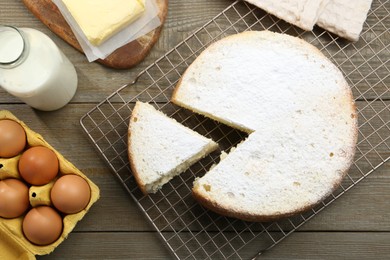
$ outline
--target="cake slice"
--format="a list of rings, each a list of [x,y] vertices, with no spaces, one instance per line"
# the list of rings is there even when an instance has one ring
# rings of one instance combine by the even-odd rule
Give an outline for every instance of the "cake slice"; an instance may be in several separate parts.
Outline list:
[[[342,37],[352,41],[358,41],[361,32],[363,28],[363,24],[367,18],[367,15],[372,3],[372,0],[357,0],[352,2],[343,0],[331,0],[325,7],[322,11],[317,22],[318,25],[323,28]]]
[[[320,12],[329,1],[330,0],[285,0],[281,1],[267,0],[245,0],[248,2],[268,12],[273,15],[307,31],[311,31],[318,19]]]
[[[183,172],[196,162],[218,148],[218,144],[211,140],[184,126],[156,109],[152,105],[145,103],[137,102],[131,116],[128,133],[128,154],[133,174],[139,187],[144,194],[155,193],[165,184],[173,178]]]

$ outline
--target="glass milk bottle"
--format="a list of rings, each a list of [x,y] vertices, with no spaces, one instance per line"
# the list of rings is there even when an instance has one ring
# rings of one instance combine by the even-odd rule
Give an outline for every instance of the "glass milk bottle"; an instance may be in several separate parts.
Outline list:
[[[48,111],[56,110],[66,105],[73,97],[77,88],[77,76],[76,71],[73,65],[51,39],[46,35],[39,31],[29,28],[17,28],[10,26],[0,26],[0,86],[9,93],[17,97],[30,106],[39,110]]]

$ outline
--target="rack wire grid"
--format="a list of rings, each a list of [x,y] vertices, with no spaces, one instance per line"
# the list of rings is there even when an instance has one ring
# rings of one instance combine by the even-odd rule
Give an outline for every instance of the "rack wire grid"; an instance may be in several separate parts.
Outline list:
[[[246,259],[259,256],[266,250],[277,244],[390,159],[390,46],[389,28],[385,26],[390,25],[390,1],[375,0],[370,10],[360,40],[356,43],[350,43],[317,27],[311,32],[305,32],[243,1],[236,1],[140,73],[134,82],[118,89],[80,119],[82,126],[96,148],[161,237],[163,241],[177,259],[219,259],[223,258]],[[265,30],[263,29],[289,34],[302,38],[316,46],[340,68],[353,90],[359,114],[359,138],[354,163],[341,185],[335,192],[316,207],[300,215],[270,223],[252,223],[221,216],[205,209],[196,203],[191,194],[193,180],[207,172],[211,165],[218,162],[221,150],[227,151],[246,137],[244,133],[176,106],[169,102],[173,89],[183,73],[196,57],[211,43],[226,36],[248,30]],[[185,172],[172,180],[157,193],[147,196],[142,195],[132,175],[127,156],[127,134],[129,119],[136,100],[148,102],[171,117],[202,134],[220,143],[221,149],[198,162]]]

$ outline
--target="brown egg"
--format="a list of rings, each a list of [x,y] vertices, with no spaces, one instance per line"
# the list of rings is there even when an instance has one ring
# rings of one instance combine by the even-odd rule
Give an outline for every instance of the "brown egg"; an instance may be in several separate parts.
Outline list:
[[[7,218],[16,218],[20,216],[28,209],[29,205],[29,190],[27,186],[22,182],[16,179],[7,179],[3,180],[0,180],[0,217]]]
[[[22,126],[18,123],[12,120],[6,119],[0,121],[0,157],[7,158],[13,157],[17,155],[23,151],[26,145],[26,134]]]
[[[88,182],[81,177],[77,175],[64,175],[55,182],[53,187],[51,191],[51,200],[54,206],[60,211],[67,214],[73,214],[79,212],[85,208],[88,204],[90,200],[91,194],[90,188]]]
[[[56,155],[53,151],[46,147],[40,146],[30,148],[23,153],[19,160],[18,168],[20,174],[25,181],[33,185],[44,185],[48,183],[53,180],[56,176],[59,170],[59,164],[58,159]]]
[[[40,207],[33,208],[27,213],[23,221],[22,226],[23,232],[26,238],[32,243],[38,245],[47,245],[52,243],[56,241],[60,236],[62,232],[63,228],[63,222],[61,217],[57,211],[52,208],[48,206],[38,206]]]

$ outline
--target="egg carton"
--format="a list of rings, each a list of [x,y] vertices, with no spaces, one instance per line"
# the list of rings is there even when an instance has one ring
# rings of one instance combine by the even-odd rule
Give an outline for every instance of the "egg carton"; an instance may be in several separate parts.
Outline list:
[[[29,192],[30,208],[41,206],[52,206],[50,198],[50,191],[57,178],[67,174],[72,174],[80,176],[89,184],[91,195],[88,205],[80,212],[73,214],[66,214],[60,213],[63,221],[63,228],[61,236],[54,242],[48,245],[42,246],[31,243],[23,234],[22,225],[23,220],[28,210],[21,217],[9,219],[0,217],[0,259],[35,259],[35,255],[45,255],[51,253],[60,244],[65,240],[76,225],[87,213],[93,204],[99,199],[100,193],[99,188],[78,169],[72,163],[67,160],[49,144],[45,141],[43,137],[29,128],[26,124],[21,121],[10,112],[3,109],[0,113],[0,120],[9,119],[17,122],[24,128],[27,138],[27,143],[25,149],[36,146],[43,146],[48,148],[56,154],[59,162],[59,172],[54,180],[45,185],[39,186],[29,186]],[[21,154],[11,158],[0,158],[0,180],[11,178],[22,180],[18,170],[18,162]]]

